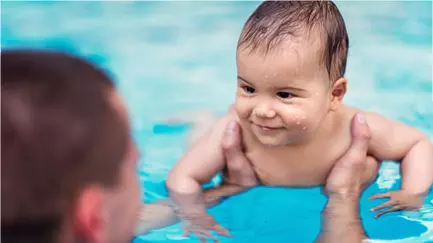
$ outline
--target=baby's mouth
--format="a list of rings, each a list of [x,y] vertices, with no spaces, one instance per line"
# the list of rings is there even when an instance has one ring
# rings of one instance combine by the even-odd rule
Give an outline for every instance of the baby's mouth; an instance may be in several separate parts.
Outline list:
[[[274,131],[282,129],[282,127],[274,127],[263,125],[253,123],[253,125],[260,129],[261,131],[268,132]]]

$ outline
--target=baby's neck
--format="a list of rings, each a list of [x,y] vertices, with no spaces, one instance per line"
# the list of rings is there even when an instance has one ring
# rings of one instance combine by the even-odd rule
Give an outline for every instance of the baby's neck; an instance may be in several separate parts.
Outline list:
[[[340,108],[335,110],[336,111],[329,111],[328,113],[315,132],[308,138],[307,143],[314,143],[315,141],[328,140],[331,138],[336,136],[341,130],[340,128],[342,127],[344,120],[344,108],[342,105]]]

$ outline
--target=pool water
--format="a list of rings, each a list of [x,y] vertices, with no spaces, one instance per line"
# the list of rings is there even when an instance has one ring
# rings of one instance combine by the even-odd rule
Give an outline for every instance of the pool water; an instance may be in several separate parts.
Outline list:
[[[143,183],[145,202],[151,202],[168,196],[163,182],[170,169],[186,150],[185,140],[188,130],[186,126],[168,130],[160,127],[158,121],[171,114],[200,110],[207,110],[222,114],[234,100],[235,76],[235,51],[237,39],[244,22],[260,2],[139,2],[67,2],[39,1],[35,2],[2,2],[1,48],[24,47],[42,47],[62,50],[86,56],[106,68],[116,79],[121,92],[128,104],[135,137],[143,153],[138,172]],[[421,129],[433,140],[432,65],[432,2],[368,2],[343,1],[337,3],[345,19],[350,38],[350,46],[347,71],[348,91],[345,102],[363,109],[375,111]],[[235,238],[220,238],[222,242],[312,242],[320,231],[320,212],[326,201],[319,188],[307,189],[291,189],[260,187],[240,195],[232,197],[210,211],[221,224],[231,229]],[[400,183],[399,164],[389,161],[382,165],[378,179],[367,189],[361,201],[361,214],[365,228],[370,237],[379,240],[397,242],[433,242],[433,193],[430,194],[420,212],[402,212],[387,214],[376,221],[368,210],[382,201],[370,201],[365,198],[372,194],[398,188]],[[182,238],[179,223],[137,238],[135,242],[198,242],[197,238]]]

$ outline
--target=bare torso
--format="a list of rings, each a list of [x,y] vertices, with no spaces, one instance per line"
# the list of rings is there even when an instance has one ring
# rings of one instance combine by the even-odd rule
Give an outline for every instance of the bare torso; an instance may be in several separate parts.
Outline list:
[[[350,125],[351,120],[356,111],[354,108],[346,107],[342,107],[339,125],[331,132],[332,136],[322,137],[318,136],[307,145],[300,147],[286,147],[276,148],[266,147],[256,141],[251,134],[244,132],[243,136],[246,156],[251,162],[259,180],[264,185],[298,187],[307,187],[320,186],[324,184],[328,175],[336,161],[346,152],[350,145],[351,140]],[[367,170],[376,170],[377,168],[367,168]],[[366,180],[371,180],[371,177]]]

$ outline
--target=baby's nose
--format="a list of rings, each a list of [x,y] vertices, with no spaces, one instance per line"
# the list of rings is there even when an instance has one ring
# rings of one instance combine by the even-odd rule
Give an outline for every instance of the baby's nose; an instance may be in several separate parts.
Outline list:
[[[254,109],[254,113],[257,117],[266,118],[271,118],[275,117],[276,113],[274,110],[268,107],[264,106],[259,106]]]

